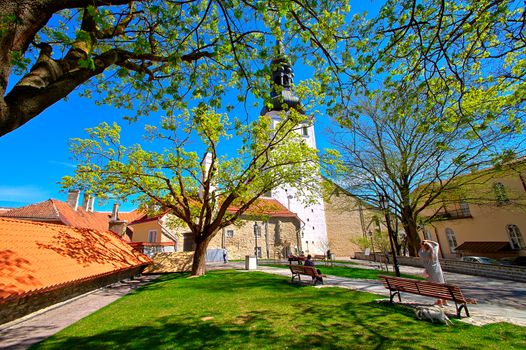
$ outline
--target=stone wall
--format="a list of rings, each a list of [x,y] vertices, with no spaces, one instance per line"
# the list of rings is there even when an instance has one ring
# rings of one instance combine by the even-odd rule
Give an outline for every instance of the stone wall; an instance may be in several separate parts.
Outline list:
[[[191,271],[192,264],[193,262],[194,252],[175,252],[173,253],[160,253],[156,254],[152,257],[153,263],[144,270],[144,273],[163,273],[186,272]]]
[[[353,197],[341,190],[332,194],[325,202],[325,210],[328,240],[329,247],[336,257],[354,257],[355,253],[361,250],[353,241],[356,238],[362,237],[364,233],[362,227],[366,227],[371,218],[372,212],[358,205],[358,201]]]
[[[45,290],[37,290],[19,297],[8,298],[0,301],[0,324],[8,322],[49,306],[72,298],[85,293],[137,275],[143,272],[144,266],[139,266],[132,268],[122,270],[83,280],[74,281]]]
[[[275,218],[272,217],[265,221],[257,220],[258,224],[261,228],[261,236],[257,238],[257,245],[261,250],[261,258],[266,259],[280,259],[285,257],[291,252],[302,250],[301,244],[298,240],[299,223],[297,219],[285,217]],[[256,238],[254,236],[254,221],[247,220],[243,220],[239,226],[229,226],[215,236],[210,243],[208,248],[226,248],[228,252],[228,258],[232,260],[244,260],[246,255],[255,255]],[[229,231],[233,231],[232,237],[229,236]]]
[[[503,279],[521,282],[526,282],[526,267],[503,265],[495,265],[475,263],[449,259],[439,259],[443,270],[449,272],[473,275],[485,277]],[[421,259],[419,258],[402,256],[397,258],[400,265],[404,265],[418,267],[422,267]],[[374,260],[373,256],[366,256],[361,252],[356,254],[356,259],[367,260]],[[385,257],[381,255],[377,255],[377,261],[381,262],[385,262]]]

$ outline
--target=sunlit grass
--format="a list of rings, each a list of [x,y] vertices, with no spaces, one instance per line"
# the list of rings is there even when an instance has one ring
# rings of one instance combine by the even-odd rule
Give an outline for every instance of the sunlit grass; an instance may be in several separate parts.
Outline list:
[[[402,307],[376,302],[379,296],[333,287],[321,288],[289,283],[289,278],[257,272],[241,272],[229,270],[209,272],[206,276],[190,279],[183,275],[167,275],[102,309],[34,347],[36,349],[313,349],[525,349],[526,329],[508,324],[499,324],[482,327],[471,326],[457,321],[450,327],[416,320],[411,310]]]

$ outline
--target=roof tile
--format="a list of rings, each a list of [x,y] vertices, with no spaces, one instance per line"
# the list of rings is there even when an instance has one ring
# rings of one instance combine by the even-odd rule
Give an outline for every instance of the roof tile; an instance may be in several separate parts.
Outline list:
[[[151,260],[131,247],[123,240],[112,232],[44,223],[0,218],[0,285],[0,299],[9,297],[18,296],[69,283],[76,280],[86,279],[145,264],[149,264]]]

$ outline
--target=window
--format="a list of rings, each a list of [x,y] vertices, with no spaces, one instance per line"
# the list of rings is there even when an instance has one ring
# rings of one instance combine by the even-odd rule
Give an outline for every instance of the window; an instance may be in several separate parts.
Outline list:
[[[150,230],[148,234],[148,242],[157,242],[157,231],[155,230]]]
[[[446,236],[448,241],[449,247],[451,253],[455,253],[457,245],[457,243],[454,231],[452,229],[448,228],[446,228]]]
[[[512,225],[507,225],[507,231],[509,236],[510,244],[512,249],[522,249],[526,247],[524,241],[523,237],[519,229],[516,225],[510,224]]]
[[[427,240],[432,240],[432,233],[429,229],[425,229],[424,232],[424,239]]]
[[[234,230],[228,229],[230,230],[226,230],[225,237],[228,238],[233,238],[234,234]]]
[[[467,202],[463,201],[461,201],[460,204],[460,215],[463,217],[470,217],[471,215],[469,205]]]
[[[310,136],[309,135],[308,131],[308,127],[306,126],[302,126],[302,135],[306,137]]]
[[[505,187],[502,183],[498,182],[493,184],[493,188],[495,193],[497,204],[498,205],[504,205],[509,203],[509,199],[506,192]]]

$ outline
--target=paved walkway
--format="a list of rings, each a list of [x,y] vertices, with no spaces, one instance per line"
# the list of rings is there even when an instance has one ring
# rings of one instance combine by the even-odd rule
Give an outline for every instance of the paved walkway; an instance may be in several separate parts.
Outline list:
[[[139,279],[119,283],[88,293],[6,324],[0,325],[0,349],[18,350],[23,349],[48,337],[97,310],[107,305],[138,287],[149,282],[158,275],[146,275]],[[498,322],[508,322],[526,327],[526,283],[484,278],[476,276],[455,274],[445,272],[445,277],[448,283],[459,285],[468,297],[476,298],[479,303],[475,305],[468,305],[472,317],[461,320],[476,325]],[[328,276],[323,287],[336,286],[377,294],[388,298],[389,293],[378,280],[359,280],[332,276]],[[431,304],[433,299],[404,294],[402,301],[406,304]],[[260,265],[257,270],[290,277],[290,271],[286,269],[268,267]],[[227,268],[244,269],[244,263],[230,263],[226,264],[210,264],[209,269],[223,269]],[[401,272],[406,273],[420,273],[422,269],[405,266],[401,266]],[[366,261],[360,261],[352,260],[368,268],[374,268],[373,264]],[[446,312],[455,314],[454,306],[448,306]]]

